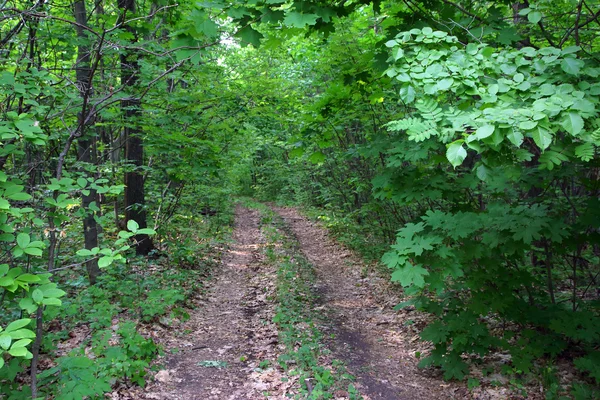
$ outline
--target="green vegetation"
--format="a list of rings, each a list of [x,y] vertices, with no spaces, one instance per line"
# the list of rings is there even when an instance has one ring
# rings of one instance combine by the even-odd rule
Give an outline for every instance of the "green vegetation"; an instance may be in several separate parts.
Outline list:
[[[421,334],[435,349],[422,357],[421,366],[441,368],[446,379],[470,380],[471,366],[485,363],[487,355],[501,353],[508,359],[499,371],[515,382],[541,381],[548,398],[574,397],[580,399],[597,397],[600,383],[599,235],[600,55],[598,2],[593,0],[465,1],[306,1],[116,2],[7,0],[0,8],[0,394],[6,398],[99,397],[122,379],[141,385],[158,348],[141,330],[143,324],[184,320],[189,294],[202,284],[222,247],[232,221],[232,198],[238,195],[302,205],[321,217],[337,236],[369,258],[379,260],[417,308],[432,315],[432,322]],[[54,351],[76,326],[90,331],[65,355]],[[285,261],[273,253],[282,267],[281,286],[287,274],[308,273],[296,255]],[[300,318],[291,299],[281,299],[290,309],[286,318]],[[574,370],[569,383],[558,379],[561,368]],[[308,288],[291,286],[287,291],[307,294]]]

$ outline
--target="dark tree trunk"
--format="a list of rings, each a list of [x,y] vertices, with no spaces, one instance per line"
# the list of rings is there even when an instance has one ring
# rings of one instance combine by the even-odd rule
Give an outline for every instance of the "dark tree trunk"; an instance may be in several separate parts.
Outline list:
[[[121,55],[121,84],[132,89],[127,91],[131,97],[122,101],[122,105],[125,122],[124,134],[125,144],[125,158],[132,169],[125,173],[125,217],[127,221],[134,220],[142,228],[147,228],[146,219],[144,177],[140,170],[143,165],[143,142],[141,129],[137,128],[141,114],[141,104],[140,99],[134,96],[134,88],[138,82],[140,69],[137,59],[138,55],[136,51],[130,48]],[[147,255],[153,248],[152,242],[148,235],[136,235],[136,254],[141,255]],[[118,5],[122,12],[121,23],[125,23],[128,13],[134,14],[135,10],[135,0],[119,0]],[[124,29],[132,33],[135,42],[136,33],[133,27],[125,25]]]
[[[78,130],[77,137],[78,157],[81,162],[88,164],[92,164],[95,160],[95,153],[96,141],[89,129],[93,123],[88,120],[88,110],[87,105],[91,96],[93,91],[92,84],[92,70],[90,64],[90,47],[85,44],[80,44],[78,48],[78,52],[76,64],[76,79],[82,100],[82,107],[78,117]],[[89,190],[88,194],[82,194],[82,208],[86,213],[83,220],[84,244],[86,249],[91,249],[98,246],[98,228],[96,220],[94,218],[94,212],[89,209],[92,202],[96,201],[97,194],[95,190]],[[79,0],[74,3],[74,11],[75,19],[78,24],[76,27],[78,37],[83,40],[86,36],[83,26],[87,26],[87,17],[85,4],[83,0]],[[97,258],[86,262],[86,267],[90,283],[95,284],[101,272],[98,266]],[[84,173],[88,176],[94,176],[89,173],[89,169],[84,167]]]

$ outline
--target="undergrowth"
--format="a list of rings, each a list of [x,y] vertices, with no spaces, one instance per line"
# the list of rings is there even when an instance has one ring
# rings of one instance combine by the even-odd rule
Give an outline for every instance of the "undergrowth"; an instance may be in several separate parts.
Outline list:
[[[63,300],[62,307],[47,308],[44,314],[48,327],[42,343],[42,372],[38,374],[39,398],[52,398],[67,400],[104,398],[105,393],[111,392],[117,383],[144,386],[150,369],[159,368],[153,362],[162,351],[161,346],[148,333],[154,330],[155,323],[175,332],[189,317],[188,310],[194,306],[193,297],[204,290],[204,284],[220,255],[220,249],[230,234],[231,218],[229,213],[210,217],[220,221],[210,221],[208,217],[190,217],[187,225],[175,220],[164,230],[169,233],[161,236],[158,248],[150,258],[129,258],[126,264],[115,264],[103,272],[96,285],[86,287],[83,279],[73,279],[73,270],[64,276],[62,286],[68,294]],[[17,400],[31,397],[26,374],[29,360],[13,358],[0,371],[0,399]]]

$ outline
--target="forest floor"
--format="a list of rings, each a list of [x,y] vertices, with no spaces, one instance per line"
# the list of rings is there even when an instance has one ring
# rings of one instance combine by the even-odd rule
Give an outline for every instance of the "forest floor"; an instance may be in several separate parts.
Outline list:
[[[238,206],[232,244],[222,260],[222,267],[215,271],[207,293],[198,297],[196,306],[181,330],[165,337],[161,344],[168,351],[161,361],[164,367],[145,388],[128,392],[131,399],[227,400],[293,398],[300,393],[300,378],[281,366],[277,359],[287,350],[279,337],[278,327],[273,321],[277,307],[277,264],[270,262],[265,255],[266,238],[261,226],[261,214],[257,210]],[[366,265],[354,254],[328,237],[326,230],[303,216],[294,208],[271,207],[282,221],[281,233],[295,244],[295,250],[308,260],[317,279],[310,286],[316,297],[315,311],[321,316],[314,323],[323,334],[323,344],[330,356],[318,358],[324,367],[334,369],[330,364],[339,359],[356,379],[354,385],[363,399],[501,399],[514,398],[505,389],[488,386],[469,391],[464,383],[447,383],[436,370],[419,370],[417,355],[427,350],[427,345],[418,340],[418,333],[427,322],[426,317],[409,308],[394,312],[393,307],[401,301],[398,292],[374,269]],[[336,390],[334,399],[352,398],[346,390]],[[304,393],[295,398],[306,398],[313,384],[304,381]]]

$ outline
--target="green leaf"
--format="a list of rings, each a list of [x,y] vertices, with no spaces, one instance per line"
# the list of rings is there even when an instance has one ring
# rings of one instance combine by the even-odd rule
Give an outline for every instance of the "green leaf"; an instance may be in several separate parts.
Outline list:
[[[44,297],[44,295],[42,291],[38,289],[35,289],[32,293],[32,298],[36,303],[40,304],[42,301]]]
[[[12,342],[12,338],[10,335],[6,334],[1,334],[0,337],[0,347],[6,350],[10,347],[10,345]],[[1,360],[1,355],[0,358]]]
[[[77,183],[79,186],[79,187],[83,189],[84,188],[88,185],[88,183],[87,179],[81,177],[77,179]]]
[[[446,152],[446,156],[448,160],[453,166],[455,168],[461,165],[467,155],[467,153],[462,144],[463,142],[461,139],[450,144]]]
[[[32,283],[38,282],[41,280],[39,276],[34,274],[26,273],[19,276],[18,276],[17,280],[21,282]]]
[[[136,234],[154,235],[157,232],[153,229],[149,228],[143,228],[138,230],[137,229]]]
[[[399,268],[393,272],[391,280],[400,282],[401,285],[405,287],[414,285],[419,288],[423,288],[425,284],[424,277],[430,273],[419,264],[415,265],[411,265],[408,263],[404,266]]]
[[[24,357],[26,356],[28,352],[26,348],[27,347],[19,347],[15,348],[11,348],[8,352],[11,356],[16,357]]]
[[[584,121],[582,117],[578,113],[572,112],[568,112],[565,116],[561,124],[562,127],[569,133],[574,136],[576,136],[583,130],[584,126]]]
[[[28,247],[27,246],[30,244],[30,237],[28,234],[24,233],[19,233],[17,237],[17,243],[19,247],[23,249]]]
[[[78,256],[87,257],[92,255],[92,252],[90,250],[86,249],[81,249],[76,252],[76,253]]]
[[[34,256],[41,256],[43,255],[43,251],[39,248],[33,247],[28,247],[23,250],[25,254],[31,255]]]
[[[264,36],[259,32],[254,29],[248,25],[238,31],[235,36],[240,38],[242,46],[246,46],[250,44],[257,48],[260,46],[260,41]]]
[[[476,130],[475,137],[478,139],[482,139],[486,138],[490,136],[494,133],[495,129],[494,125],[487,124],[480,127]]]
[[[61,306],[62,304],[61,300],[60,300],[56,298],[44,298],[42,302],[43,305],[50,306]]]
[[[529,22],[536,24],[541,21],[542,17],[542,13],[538,11],[533,11],[529,13],[528,13],[527,17],[528,17]]]
[[[525,120],[527,121],[523,121],[519,124],[519,128],[523,130],[531,130],[537,127],[538,123],[537,121],[529,120]]]
[[[11,349],[19,348],[21,347],[25,347],[33,341],[30,339],[21,339],[12,344]]]
[[[454,80],[454,79],[450,77],[446,78],[445,78],[437,82],[437,89],[443,91],[448,89],[453,86]]]
[[[415,101],[416,94],[415,89],[410,85],[405,84],[400,88],[399,95],[400,99],[406,104],[410,104]]]
[[[391,269],[395,269],[398,264],[406,261],[406,257],[403,257],[398,254],[398,252],[394,251],[385,252],[381,259],[382,263],[384,263],[387,267]]]
[[[5,328],[5,332],[9,332],[14,331],[18,329],[20,329],[28,325],[31,321],[31,319],[21,319],[14,321],[11,323]]]
[[[561,61],[561,67],[563,71],[567,73],[573,75],[578,75],[581,69],[584,65],[584,61],[575,58],[569,57],[565,58]]]
[[[303,28],[307,25],[315,25],[317,20],[319,16],[315,14],[306,14],[294,11],[288,13],[284,19],[284,24],[293,27],[299,28]]]
[[[326,158],[325,154],[319,151],[316,152],[315,152],[309,157],[309,161],[314,164],[320,164],[324,162]]]
[[[524,140],[524,137],[522,133],[518,130],[514,128],[507,134],[507,137],[511,143],[518,147],[520,147]]]
[[[63,296],[67,293],[66,292],[60,289],[55,289],[57,288],[51,289],[53,288],[45,290],[43,292],[44,297],[51,298],[58,298]]]
[[[448,328],[439,321],[434,321],[427,326],[423,329],[420,335],[423,340],[429,341],[435,344],[442,343],[446,342],[448,335]]]
[[[532,137],[537,146],[544,150],[548,148],[552,142],[553,136],[544,128],[539,126],[530,133]]]
[[[134,220],[130,219],[127,223],[127,229],[130,231],[136,233],[139,228],[139,224]]]
[[[100,268],[104,268],[109,266],[110,265],[111,265],[114,260],[114,258],[110,256],[104,256],[98,260],[98,265]]]
[[[593,144],[588,142],[580,145],[575,148],[575,155],[583,161],[587,162],[593,159],[595,155],[595,149]]]

